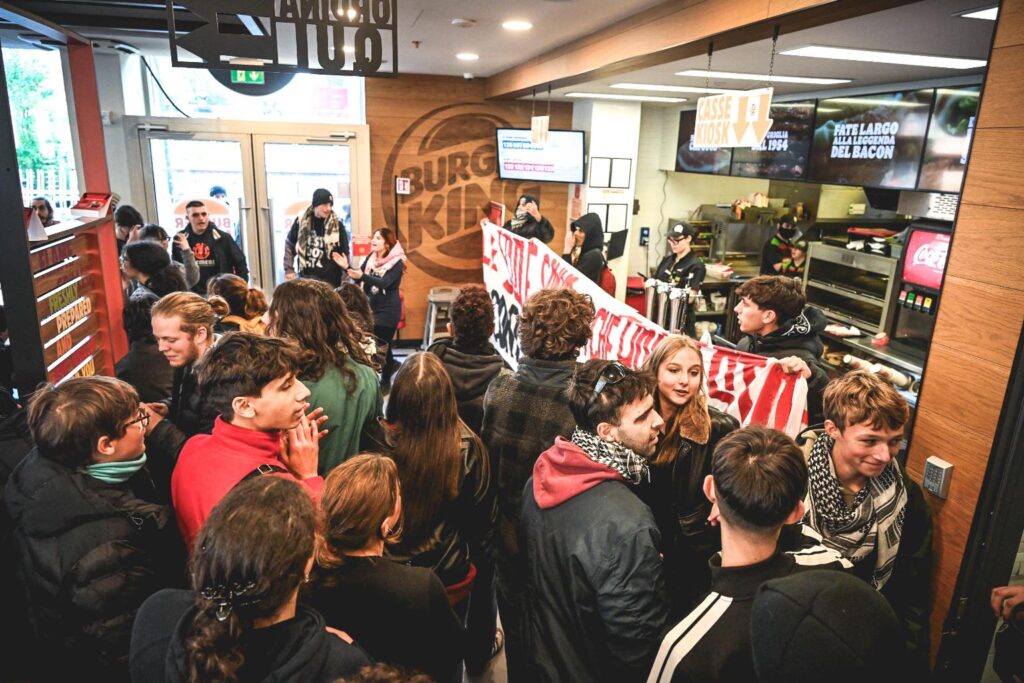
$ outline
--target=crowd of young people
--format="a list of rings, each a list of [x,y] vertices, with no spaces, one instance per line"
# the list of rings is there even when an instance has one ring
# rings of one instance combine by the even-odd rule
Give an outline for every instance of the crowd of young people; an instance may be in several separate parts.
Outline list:
[[[517,325],[522,356],[513,372],[488,341],[494,331],[494,312],[485,289],[467,285],[452,305],[450,337],[404,360],[390,382],[390,357],[380,351],[390,341],[391,301],[405,258],[391,232],[377,231],[377,254],[358,269],[334,259],[366,291],[302,276],[286,280],[268,300],[233,273],[212,274],[204,282],[207,299],[189,290],[189,268],[166,259],[166,233],[125,243],[123,272],[137,285],[126,300],[125,323],[132,349],[113,377],[81,378],[37,390],[26,407],[33,448],[12,473],[3,501],[35,646],[32,673],[38,680],[231,681],[433,680],[446,683],[480,672],[504,646],[509,681],[809,681],[823,675],[911,680],[926,668],[931,521],[923,497],[896,460],[909,410],[899,393],[875,375],[857,371],[827,383],[809,340],[817,318],[790,279],[764,276],[743,285],[737,314],[750,351],[774,356],[811,380],[812,412],[823,425],[801,446],[779,431],[747,426],[709,406],[699,344],[686,336],[669,335],[639,369],[606,360],[577,361],[592,332],[594,304],[574,290],[541,290],[527,300]]]

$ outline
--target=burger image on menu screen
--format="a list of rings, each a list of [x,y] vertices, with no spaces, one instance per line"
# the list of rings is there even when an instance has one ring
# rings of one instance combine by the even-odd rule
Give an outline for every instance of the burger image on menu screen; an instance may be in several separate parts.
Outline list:
[[[728,175],[730,170],[731,149],[727,148],[707,147],[696,147],[693,142],[696,119],[696,110],[680,112],[680,119],[676,165],[675,171]]]

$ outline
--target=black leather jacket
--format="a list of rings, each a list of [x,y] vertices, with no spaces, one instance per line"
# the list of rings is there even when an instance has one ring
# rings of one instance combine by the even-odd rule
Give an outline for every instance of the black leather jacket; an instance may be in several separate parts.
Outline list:
[[[461,443],[461,464],[457,497],[442,504],[441,511],[431,533],[424,539],[404,539],[398,544],[387,548],[387,556],[396,561],[432,569],[446,586],[457,584],[466,578],[471,562],[479,566],[493,563],[493,545],[497,514],[497,502],[492,482],[490,463],[483,443],[470,430],[463,428]],[[361,450],[392,455],[395,441],[376,421],[371,421],[361,437]]]
[[[692,609],[696,601],[709,591],[711,578],[708,561],[721,548],[720,529],[706,522],[712,506],[703,492],[704,479],[711,471],[710,463],[713,451],[719,440],[739,427],[737,419],[710,407],[711,433],[706,445],[684,438],[678,443],[676,456],[672,462],[660,465],[651,465],[651,482],[639,489],[638,494],[651,508],[661,533],[666,566],[666,583],[673,602],[673,616],[680,616]]]

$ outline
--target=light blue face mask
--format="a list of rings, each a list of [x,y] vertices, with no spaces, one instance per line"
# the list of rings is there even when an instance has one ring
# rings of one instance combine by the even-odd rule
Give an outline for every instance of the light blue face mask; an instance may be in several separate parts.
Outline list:
[[[144,452],[137,460],[96,463],[86,466],[85,471],[89,476],[108,484],[120,484],[126,482],[146,464],[147,457]]]

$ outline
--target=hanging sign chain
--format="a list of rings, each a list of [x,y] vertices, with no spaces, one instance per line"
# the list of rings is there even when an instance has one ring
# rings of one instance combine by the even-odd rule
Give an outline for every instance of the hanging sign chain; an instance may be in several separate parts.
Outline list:
[[[549,82],[548,86],[547,99],[547,116],[550,117],[551,95],[551,85]]]
[[[777,52],[777,45],[780,31],[780,27],[777,23],[774,27],[773,33],[770,60],[768,74],[769,77],[767,82],[770,87],[771,85],[771,79],[773,75],[774,62]]]
[[[709,88],[710,82],[710,77],[712,61],[713,47],[713,41],[709,41],[708,49],[707,54],[707,61],[706,76],[705,89]]]

